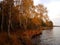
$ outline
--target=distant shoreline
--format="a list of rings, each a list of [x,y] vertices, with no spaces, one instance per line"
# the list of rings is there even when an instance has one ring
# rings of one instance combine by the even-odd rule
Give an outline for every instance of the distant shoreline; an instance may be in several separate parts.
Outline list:
[[[60,26],[52,26],[55,27],[60,27]]]

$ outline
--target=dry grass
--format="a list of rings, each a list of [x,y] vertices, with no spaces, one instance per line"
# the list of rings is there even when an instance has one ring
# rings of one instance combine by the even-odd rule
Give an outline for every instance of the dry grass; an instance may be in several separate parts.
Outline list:
[[[32,36],[39,34],[43,31],[41,30],[29,30],[25,31],[27,30],[23,31],[20,30],[13,32],[10,32],[10,34],[9,38],[7,32],[1,32],[0,35],[0,45],[33,45],[31,40]]]

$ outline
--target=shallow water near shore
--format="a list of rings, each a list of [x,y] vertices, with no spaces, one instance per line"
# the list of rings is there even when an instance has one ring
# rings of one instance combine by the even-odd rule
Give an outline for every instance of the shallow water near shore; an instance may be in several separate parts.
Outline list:
[[[53,27],[53,29],[51,30],[43,30],[42,34],[32,39],[33,44],[36,45],[60,45],[60,27]]]

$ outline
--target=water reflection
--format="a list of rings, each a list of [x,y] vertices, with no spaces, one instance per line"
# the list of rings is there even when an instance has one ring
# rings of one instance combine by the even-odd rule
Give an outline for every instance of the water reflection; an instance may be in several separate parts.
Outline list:
[[[33,44],[36,45],[60,45],[60,27],[54,27],[53,30],[45,30],[41,33],[43,34],[36,37],[33,39],[32,40]]]

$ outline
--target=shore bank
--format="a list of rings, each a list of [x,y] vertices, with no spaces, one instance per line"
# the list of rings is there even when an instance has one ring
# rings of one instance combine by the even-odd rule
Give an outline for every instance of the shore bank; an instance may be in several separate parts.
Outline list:
[[[31,39],[38,35],[42,34],[43,29],[44,30],[48,30],[50,28],[46,27],[43,27],[43,28],[35,30],[36,29],[32,30],[24,30],[16,29],[16,31],[12,32],[11,30],[10,35],[10,37],[8,37],[8,33],[6,32],[1,32],[0,35],[0,45],[11,45],[9,44],[16,45],[33,45]]]

